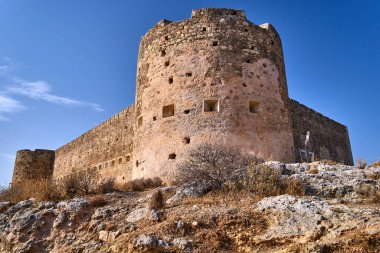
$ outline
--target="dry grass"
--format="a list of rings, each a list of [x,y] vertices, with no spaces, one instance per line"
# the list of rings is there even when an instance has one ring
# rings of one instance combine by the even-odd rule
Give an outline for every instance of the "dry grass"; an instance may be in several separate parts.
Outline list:
[[[303,182],[297,179],[281,175],[280,171],[276,169],[263,164],[258,165],[250,165],[247,172],[246,176],[235,182],[235,189],[240,190],[246,190],[257,196],[262,197],[276,196],[284,194],[297,195],[301,196],[305,195],[305,186]]]
[[[326,247],[322,252],[335,253],[348,253],[346,252],[355,253],[360,253],[364,252],[369,253],[373,252],[374,253],[379,252],[380,244],[380,234],[378,233],[373,235],[369,235],[365,233],[358,232],[354,232],[351,234],[345,236],[350,239],[343,241],[341,240],[340,242],[334,245]]]
[[[97,193],[102,194],[114,192],[116,191],[116,188],[115,179],[111,177],[104,179],[99,182],[95,187],[95,190],[93,190]]]
[[[195,147],[190,151],[188,160],[180,165],[177,170],[176,180],[181,184],[194,181],[201,182],[205,181],[211,184],[211,189],[223,189],[226,181],[237,171],[245,168],[250,164],[257,164],[262,161],[252,156],[244,155],[236,150],[224,146],[207,144],[207,143]]]
[[[363,197],[363,198],[367,198],[369,200],[373,203],[380,203],[380,188],[379,190],[376,186],[368,184],[362,184],[361,186],[360,184],[358,191],[357,189],[357,193]]]
[[[13,186],[12,187],[0,188],[0,201],[10,201],[14,203],[27,199],[34,198],[38,201],[57,201],[72,198],[76,196],[80,196],[97,193],[105,193],[115,191],[114,184],[114,179],[107,179],[99,182],[97,173],[92,171],[83,171],[81,172],[75,173],[60,180],[55,181],[51,180],[25,180],[21,183]]]
[[[380,173],[378,172],[373,171],[372,173],[371,171],[371,175],[370,173],[367,178],[370,179],[375,180],[379,180],[380,178]]]
[[[329,165],[335,165],[339,164],[335,161],[327,159],[323,160],[320,161],[323,163]]]
[[[367,167],[367,162],[366,161],[362,159],[358,159],[357,161],[357,165],[359,169],[365,169],[366,165]]]
[[[150,200],[149,204],[149,208],[150,210],[155,209],[160,209],[164,207],[165,203],[164,196],[161,190],[158,190],[154,191]]]
[[[144,178],[132,180],[122,184],[117,187],[119,190],[128,192],[137,191],[145,191],[145,190],[154,188],[162,186],[162,180],[158,177],[153,177],[155,178],[150,178],[144,179]]]
[[[316,166],[311,166],[311,167],[308,171],[309,174],[318,174],[319,172],[319,171]]]
[[[375,162],[374,161],[371,165],[370,163],[370,167],[380,167],[380,160]]]
[[[39,201],[47,201],[45,200],[54,201],[61,200],[61,196],[59,192],[58,186],[53,182],[49,180],[25,180],[20,184],[12,187],[4,188],[0,190],[0,201],[9,201],[13,203],[16,203],[23,200],[34,198]]]
[[[107,205],[108,202],[107,201],[104,197],[100,195],[96,195],[96,196],[89,198],[89,206],[95,207],[99,207]]]

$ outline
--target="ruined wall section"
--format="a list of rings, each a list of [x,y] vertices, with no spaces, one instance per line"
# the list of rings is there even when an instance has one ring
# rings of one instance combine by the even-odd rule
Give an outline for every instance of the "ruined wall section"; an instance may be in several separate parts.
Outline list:
[[[102,177],[115,177],[117,181],[126,181],[131,179],[131,157],[132,153],[135,115],[134,106],[132,105],[110,118],[71,142],[56,150],[55,161],[53,175],[54,178],[60,178],[76,171],[90,169],[96,169]]]
[[[292,122],[294,141],[296,162],[305,161],[306,156],[305,152],[309,153],[309,160],[313,154],[314,156],[314,160],[319,160],[328,159],[350,165],[353,165],[353,161],[348,131],[347,127],[337,122],[294,100],[290,100],[290,106]],[[308,130],[310,133],[310,139],[305,149],[305,139]]]
[[[16,157],[12,181],[12,186],[18,186],[16,185],[21,184],[26,180],[33,180],[50,179],[52,174],[55,154],[54,151],[50,150],[36,149],[35,151],[29,150],[19,150],[16,155]]]
[[[133,165],[133,177],[168,176],[177,166],[188,158],[188,152],[197,145],[207,142],[236,148],[243,152],[253,154],[263,158],[290,162],[294,160],[293,139],[288,108],[288,96],[281,40],[272,26],[268,24],[257,26],[247,20],[243,11],[224,9],[202,9],[193,11],[191,19],[172,23],[166,20],[161,21],[143,37],[139,47],[136,104],[136,115],[137,119],[134,146],[135,159]]]

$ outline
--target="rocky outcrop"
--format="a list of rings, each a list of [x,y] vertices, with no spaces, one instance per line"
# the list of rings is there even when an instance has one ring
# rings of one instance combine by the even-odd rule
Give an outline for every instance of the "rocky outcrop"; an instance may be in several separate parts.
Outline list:
[[[162,210],[149,210],[149,203],[152,196],[151,192],[115,193],[99,196],[105,199],[100,207],[92,196],[57,202],[48,201],[40,202],[30,199],[14,204],[7,202],[0,202],[0,252],[164,252],[330,252],[373,252],[380,244],[380,214],[379,205],[373,194],[379,189],[380,167],[369,167],[365,169],[340,165],[330,165],[323,163],[299,164],[284,164],[270,161],[267,165],[278,169],[284,177],[298,178],[306,183],[309,196],[279,195],[258,200],[247,194],[231,195],[231,194],[202,197],[211,188],[205,183],[193,183],[177,187],[160,188],[168,201]],[[364,251],[356,251],[356,246]]]

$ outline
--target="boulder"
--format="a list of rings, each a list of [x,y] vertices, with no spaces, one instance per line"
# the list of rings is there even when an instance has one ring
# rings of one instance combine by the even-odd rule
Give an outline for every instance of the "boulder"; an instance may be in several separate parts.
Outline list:
[[[152,235],[148,235],[142,234],[144,235],[140,235],[134,242],[134,246],[143,249],[153,249],[157,247],[158,246],[158,242],[157,238]]]
[[[148,208],[144,207],[141,207],[131,212],[126,218],[127,222],[131,222],[132,223],[137,222],[142,219],[146,216],[148,212]]]

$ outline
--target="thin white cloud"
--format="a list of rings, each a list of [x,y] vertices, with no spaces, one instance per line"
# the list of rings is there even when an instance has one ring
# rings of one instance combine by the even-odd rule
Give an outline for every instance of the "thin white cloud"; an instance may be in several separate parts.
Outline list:
[[[25,109],[25,107],[18,101],[14,99],[0,93],[0,121],[9,121],[9,118],[6,116],[7,114],[19,112]]]
[[[14,162],[15,160],[15,155],[5,154],[0,154],[0,157],[2,157],[6,159],[6,160],[10,162]]]
[[[12,85],[8,87],[6,91],[10,93],[22,95],[30,98],[38,100],[42,100],[53,103],[62,105],[71,106],[86,106],[91,108],[95,111],[103,111],[102,107],[98,104],[81,101],[76,100],[51,94],[51,87],[47,82],[43,81],[37,81],[35,82],[20,82]]]
[[[44,81],[37,81],[31,82],[24,79],[11,73],[14,65],[9,57],[4,57],[1,59],[7,63],[4,65],[0,65],[0,77],[4,78],[9,83],[7,87],[0,91],[0,121],[9,121],[9,118],[5,115],[23,110],[27,108],[15,99],[10,96],[15,95],[21,95],[36,100],[41,100],[60,105],[67,106],[88,107],[95,111],[99,112],[104,111],[101,105],[89,102],[77,100],[52,94],[52,89],[48,82]]]

